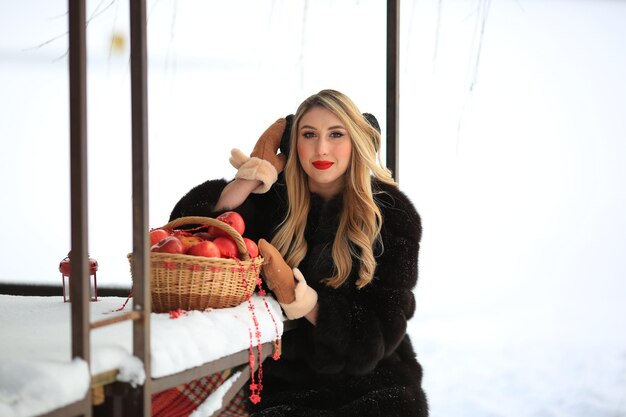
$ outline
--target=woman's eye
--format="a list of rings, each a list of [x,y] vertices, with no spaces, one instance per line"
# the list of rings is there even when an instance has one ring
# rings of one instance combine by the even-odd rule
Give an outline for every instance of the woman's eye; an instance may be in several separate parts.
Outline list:
[[[303,137],[306,138],[311,138],[315,137],[315,133],[310,131],[305,131],[307,132],[303,132]]]
[[[334,131],[329,135],[333,138],[340,138],[344,136],[344,133],[339,131]]]

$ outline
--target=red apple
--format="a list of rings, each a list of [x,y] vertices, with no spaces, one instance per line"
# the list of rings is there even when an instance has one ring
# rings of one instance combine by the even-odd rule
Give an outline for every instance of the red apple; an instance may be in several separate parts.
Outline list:
[[[198,243],[202,242],[202,238],[192,235],[186,236],[188,235],[184,235],[182,236],[177,236],[177,237],[181,242],[183,246],[183,252],[187,252],[191,247]]]
[[[238,258],[238,249],[236,244],[232,238],[224,236],[219,236],[213,240],[213,243],[219,248],[220,252],[222,258]]]
[[[246,245],[248,251],[251,258],[254,258],[258,256],[259,252],[257,244],[252,240],[246,237],[242,237]]]
[[[163,239],[169,236],[170,236],[170,232],[164,229],[160,228],[155,228],[157,229],[153,229],[149,232],[150,240],[150,246],[154,245]]]
[[[227,211],[216,217],[216,220],[219,220],[229,225],[235,229],[240,235],[243,235],[245,228],[245,223],[242,217],[239,213],[232,211]],[[229,234],[215,226],[210,226],[208,229],[208,233],[214,236],[226,236]]]
[[[214,242],[206,240],[207,241],[201,241],[191,246],[186,252],[188,255],[197,256],[220,258],[221,257],[221,253],[219,248]]]
[[[190,232],[185,230],[177,229],[175,230],[173,230],[172,235],[175,236],[179,238],[185,236],[190,236],[193,234]]]
[[[180,254],[184,253],[183,248],[181,241],[177,238],[173,236],[168,236],[157,243],[151,247],[151,251],[154,252]]]

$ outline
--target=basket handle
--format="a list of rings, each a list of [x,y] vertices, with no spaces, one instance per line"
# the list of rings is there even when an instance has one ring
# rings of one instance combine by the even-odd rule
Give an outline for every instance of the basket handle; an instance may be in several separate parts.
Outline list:
[[[250,256],[246,245],[241,235],[231,226],[219,220],[210,217],[194,216],[188,216],[175,219],[161,227],[164,229],[175,229],[181,226],[186,225],[198,224],[199,225],[214,226],[226,232],[235,242],[238,248],[239,256],[242,261],[246,261],[250,259]]]

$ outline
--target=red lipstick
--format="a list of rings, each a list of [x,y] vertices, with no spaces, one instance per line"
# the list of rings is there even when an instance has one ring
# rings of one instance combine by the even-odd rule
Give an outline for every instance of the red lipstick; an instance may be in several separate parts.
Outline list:
[[[334,163],[330,161],[320,160],[316,161],[315,160],[312,164],[315,168],[321,170],[325,170],[331,167]]]

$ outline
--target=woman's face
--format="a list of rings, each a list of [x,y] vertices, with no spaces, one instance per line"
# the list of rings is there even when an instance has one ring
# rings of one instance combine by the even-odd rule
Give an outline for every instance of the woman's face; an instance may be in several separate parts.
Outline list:
[[[325,108],[317,106],[307,111],[300,120],[297,135],[297,151],[300,163],[307,175],[310,191],[320,195],[325,198],[330,198],[341,192],[346,184],[344,175],[350,165],[352,146],[351,138],[343,124],[335,114]]]

